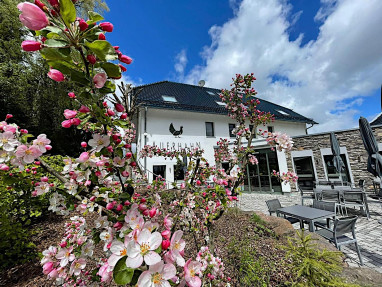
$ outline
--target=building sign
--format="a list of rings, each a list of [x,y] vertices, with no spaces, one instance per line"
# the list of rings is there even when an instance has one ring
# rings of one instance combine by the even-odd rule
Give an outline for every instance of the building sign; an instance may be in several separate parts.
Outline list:
[[[201,149],[201,143],[199,142],[192,143],[178,142],[156,142],[154,140],[152,146],[157,146],[162,149],[163,148],[177,150],[184,148],[193,148],[197,147],[197,148]]]

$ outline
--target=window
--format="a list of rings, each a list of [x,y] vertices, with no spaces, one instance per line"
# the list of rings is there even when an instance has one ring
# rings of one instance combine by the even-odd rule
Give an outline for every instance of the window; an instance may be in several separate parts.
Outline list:
[[[228,172],[229,168],[229,162],[223,162],[222,165],[222,170],[223,168],[225,172]]]
[[[211,91],[207,91],[208,94],[215,96],[216,94],[215,93]]]
[[[281,110],[277,110],[277,112],[282,113],[280,114],[288,116],[289,114],[286,112]]]
[[[156,180],[158,176],[162,176],[160,177],[165,178],[166,166],[167,165],[154,165],[153,168],[153,180]]]
[[[268,126],[267,129],[268,132],[273,133],[274,129],[273,130],[273,126]]]
[[[345,169],[341,170],[341,173],[338,172],[335,167],[333,163],[333,155],[324,155],[324,161],[326,169],[328,179],[330,180],[337,179],[342,180],[342,182],[349,182],[351,181],[348,167],[347,160],[345,154],[340,155],[345,167]]]
[[[206,136],[209,137],[214,137],[214,123],[212,122],[207,122],[205,123],[206,127]]]
[[[227,105],[223,102],[219,101],[215,101],[218,105],[222,106],[226,106]]]
[[[176,98],[173,96],[162,95],[162,99],[167,102],[177,102]]]
[[[254,125],[249,125],[249,132],[252,132],[253,126]],[[257,132],[256,130],[253,136],[253,138],[257,138]]]
[[[236,136],[233,132],[233,131],[236,127],[236,125],[234,124],[229,124],[229,136],[235,138]]]

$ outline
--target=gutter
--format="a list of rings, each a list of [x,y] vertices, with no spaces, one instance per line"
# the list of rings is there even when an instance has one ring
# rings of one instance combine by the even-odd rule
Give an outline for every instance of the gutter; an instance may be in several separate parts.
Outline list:
[[[147,144],[147,114],[148,108],[146,105],[144,108],[144,134],[143,132],[144,136],[144,146],[148,145]],[[146,175],[147,167],[147,157],[145,157],[144,160],[144,169]]]

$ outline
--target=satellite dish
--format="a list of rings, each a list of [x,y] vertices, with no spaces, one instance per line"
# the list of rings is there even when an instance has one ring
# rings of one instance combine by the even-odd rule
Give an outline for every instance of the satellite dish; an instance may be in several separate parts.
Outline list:
[[[198,83],[199,86],[202,87],[205,85],[205,81],[204,80],[200,80]]]

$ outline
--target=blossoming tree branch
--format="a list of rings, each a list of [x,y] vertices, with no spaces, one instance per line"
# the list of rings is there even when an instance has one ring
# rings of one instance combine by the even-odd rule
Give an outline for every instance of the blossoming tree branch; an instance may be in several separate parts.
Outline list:
[[[43,134],[34,139],[26,130],[8,122],[12,115],[8,115],[0,124],[0,179],[6,179],[10,189],[18,188],[12,179],[17,174],[23,172],[34,174],[37,168],[45,168],[52,176],[30,181],[36,188],[31,196],[50,194],[50,210],[61,214],[98,212],[98,218],[89,225],[83,216],[74,216],[67,222],[64,236],[57,245],[53,245],[43,252],[42,272],[57,284],[64,286],[101,286],[113,280],[117,285],[134,286],[229,286],[230,278],[224,275],[224,263],[216,256],[210,231],[212,224],[236,198],[245,177],[245,166],[258,163],[252,143],[257,127],[273,120],[273,116],[262,112],[256,108],[259,102],[254,98],[255,90],[251,87],[255,78],[251,75],[236,75],[231,90],[223,90],[221,96],[229,116],[237,121],[234,144],[230,146],[228,141],[221,139],[215,157],[217,165],[213,166],[204,159],[202,150],[195,149],[168,150],[146,145],[140,152],[139,157],[161,156],[180,159],[186,156],[190,159],[184,183],[180,188],[170,192],[176,197],[167,205],[161,200],[166,188],[163,179],[159,178],[149,184],[131,149],[136,135],[132,119],[137,108],[135,104],[138,91],[127,85],[121,85],[122,97],[116,95],[115,79],[120,79],[122,74],[133,61],[130,57],[122,54],[118,46],[113,46],[106,39],[106,34],[113,32],[113,25],[94,12],[88,12],[88,19],[77,18],[74,0],[37,0],[18,4],[20,20],[33,34],[35,39],[22,41],[21,48],[27,52],[39,52],[51,68],[46,75],[56,82],[71,81],[77,86],[77,94],[68,90],[68,96],[78,105],[77,110],[64,110],[62,128],[77,128],[91,134],[91,140],[80,143],[84,151],[75,159],[65,158],[63,170],[55,170],[44,162],[40,157],[52,148],[50,140]],[[280,150],[292,148],[292,140],[286,135],[265,132],[261,133],[271,146]],[[186,243],[183,237],[185,231],[193,236],[196,248],[193,258],[185,258]],[[289,172],[281,175],[276,170],[273,174],[285,182],[296,182],[296,176]],[[229,161],[229,170],[221,169],[219,163]],[[100,256],[93,251],[99,244],[104,253]],[[252,131],[245,127],[249,123],[253,125]]]

